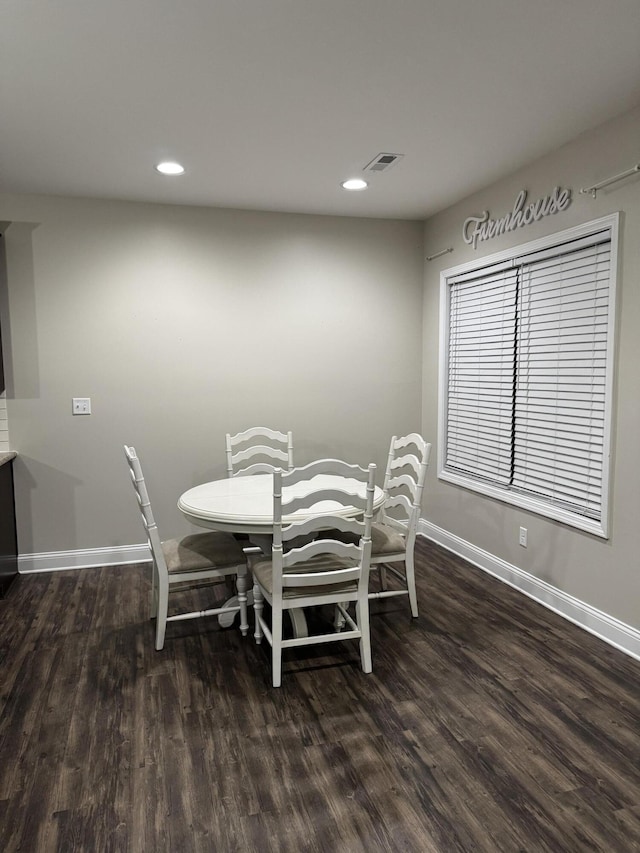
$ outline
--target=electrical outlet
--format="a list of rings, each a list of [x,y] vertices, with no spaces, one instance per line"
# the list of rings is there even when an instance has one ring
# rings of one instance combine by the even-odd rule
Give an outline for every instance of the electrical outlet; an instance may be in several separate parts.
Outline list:
[[[523,527],[519,527],[519,544],[523,547],[527,548],[527,528]]]
[[[90,398],[72,398],[72,411],[73,415],[87,415],[91,414],[91,402]]]

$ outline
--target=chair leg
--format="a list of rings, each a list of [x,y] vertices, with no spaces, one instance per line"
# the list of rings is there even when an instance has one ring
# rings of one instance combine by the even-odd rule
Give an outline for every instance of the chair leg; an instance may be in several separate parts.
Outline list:
[[[245,569],[242,573],[238,572],[236,580],[236,584],[240,611],[240,629],[243,636],[248,635],[247,596],[247,575]]]
[[[302,637],[307,637],[309,633],[304,609],[300,608],[295,608],[287,610],[287,611],[293,630],[293,636],[297,638]]]
[[[256,582],[253,587],[254,626],[254,637],[257,645],[261,643],[263,634],[260,622],[262,617],[264,602],[263,596],[259,586]]]
[[[277,687],[281,686],[282,652],[282,641],[283,613],[281,608],[276,608],[272,607],[272,621],[271,625],[272,637],[272,681],[273,687]]]
[[[387,577],[386,568],[384,564],[379,565],[379,578],[380,588],[383,592],[387,590]]]
[[[418,611],[417,596],[415,580],[414,557],[413,550],[406,552],[405,561],[405,572],[408,591],[412,615],[413,619],[418,617]]]
[[[164,645],[168,607],[168,581],[164,578],[158,578],[157,593],[158,602],[156,622],[156,637],[155,646],[156,650],[161,650]]]
[[[363,672],[368,673],[372,673],[372,659],[370,633],[368,600],[366,597],[364,601],[358,600],[356,603],[356,621],[361,634],[360,641],[360,649],[361,661]]]
[[[152,577],[151,596],[151,619],[156,618],[158,613],[158,588],[157,571],[155,563],[152,561],[151,568]]]

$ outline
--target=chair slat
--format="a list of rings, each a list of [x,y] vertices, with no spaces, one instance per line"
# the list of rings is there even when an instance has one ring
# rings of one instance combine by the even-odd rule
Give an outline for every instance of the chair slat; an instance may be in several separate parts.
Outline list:
[[[418,495],[418,489],[419,485],[415,478],[407,474],[403,474],[397,477],[391,476],[387,484],[387,488],[390,494],[391,493],[403,488],[408,492],[414,502]]]
[[[361,554],[361,548],[357,545],[323,537],[322,539],[313,541],[297,548],[293,548],[282,555],[282,566],[286,569],[302,562],[307,562],[318,556],[333,555],[358,562]]]
[[[414,504],[410,501],[406,495],[402,494],[394,494],[385,500],[385,513],[390,509],[394,509],[400,507],[404,511],[405,519],[408,519],[412,513]]]
[[[413,474],[416,479],[420,477],[421,460],[413,454],[407,454],[403,456],[395,458],[390,467],[390,471],[398,471],[403,469],[409,467],[413,470]]]
[[[305,521],[288,524],[289,518],[283,518],[282,537],[283,542],[294,540],[302,536],[308,536],[319,530],[339,529],[344,532],[356,533],[359,537],[365,534],[365,522],[358,519],[346,518],[328,513],[321,515],[315,516]]]
[[[360,567],[357,565],[352,568],[336,569],[329,569],[325,572],[319,571],[311,574],[307,573],[292,573],[287,572],[283,574],[282,584],[284,588],[301,587],[319,587],[325,585],[333,586],[358,581],[361,573]]]
[[[238,452],[232,456],[233,462],[236,464],[260,455],[267,456],[284,462],[288,462],[288,454],[286,451],[264,445],[254,445],[254,446]]]
[[[355,479],[366,484],[368,475],[368,469],[353,463],[349,463],[343,460],[332,458],[323,458],[296,468],[296,475],[295,480],[290,479],[287,484],[291,485],[295,482],[309,480],[318,475],[323,474],[328,474],[337,475],[342,477]]]
[[[275,441],[287,443],[288,434],[266,427],[253,427],[245,430],[234,435],[230,436],[230,443],[234,446],[241,443],[258,436],[265,436]]]
[[[337,515],[346,507],[352,506],[364,510],[367,501],[367,497],[350,488],[343,490],[324,488],[312,490],[316,504],[310,505],[307,495],[292,496],[285,502],[283,498],[282,509],[286,519],[285,523],[290,523],[295,520],[294,513],[315,507],[318,512],[323,504],[330,504],[321,508],[329,513]],[[345,502],[348,497],[348,503]]]

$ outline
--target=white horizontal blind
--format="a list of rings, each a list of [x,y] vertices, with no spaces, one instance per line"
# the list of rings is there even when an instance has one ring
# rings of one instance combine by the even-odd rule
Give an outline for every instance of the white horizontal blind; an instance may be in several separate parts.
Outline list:
[[[513,486],[593,518],[600,518],[602,504],[603,463],[610,267],[610,240],[522,265],[519,285]]]
[[[510,268],[456,281],[450,290],[446,465],[449,470],[470,473],[490,481],[506,485],[510,483],[515,356],[516,272]]]
[[[606,537],[607,517],[616,257],[617,214],[485,259],[481,265],[466,264],[441,274],[443,297],[439,477]]]

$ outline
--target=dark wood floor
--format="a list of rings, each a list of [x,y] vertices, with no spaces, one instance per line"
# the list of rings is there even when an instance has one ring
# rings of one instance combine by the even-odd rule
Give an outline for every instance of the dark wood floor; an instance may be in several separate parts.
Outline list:
[[[146,569],[140,566],[21,576],[0,606],[0,851],[164,852],[299,851],[414,851],[605,852],[640,851],[640,664],[423,539],[418,545],[420,619],[411,622],[406,598],[372,602],[373,675],[360,672],[357,647],[348,643],[287,651],[282,689],[271,689],[268,649],[210,619],[168,625],[165,650],[154,652],[152,623],[146,620],[149,588]],[[203,589],[184,596],[203,598]]]

